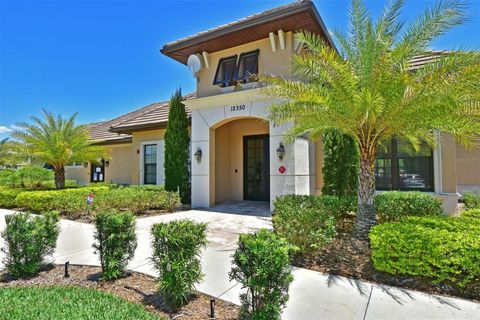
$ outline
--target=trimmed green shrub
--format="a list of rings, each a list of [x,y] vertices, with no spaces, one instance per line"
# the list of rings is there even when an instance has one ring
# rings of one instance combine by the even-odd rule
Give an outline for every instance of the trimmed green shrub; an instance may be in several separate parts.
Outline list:
[[[106,187],[86,187],[82,188],[57,190],[21,192],[16,199],[16,205],[19,207],[25,208],[39,213],[54,210],[67,215],[86,211],[87,205],[86,201],[89,194],[92,193],[96,196],[100,192],[110,190]]]
[[[318,249],[327,243],[337,235],[337,222],[346,217],[348,213],[355,210],[354,200],[347,198],[341,198],[333,196],[293,195],[284,195],[276,198],[274,202],[274,214],[272,218],[275,231],[281,236],[285,238],[291,243],[299,248],[303,252],[307,252]]]
[[[435,217],[410,217],[397,222],[385,223],[374,227],[370,233],[370,237],[373,263],[376,269],[394,274],[428,277],[432,278],[437,282],[448,280],[457,283],[462,286],[480,277],[480,224],[470,218],[457,218],[439,216]]]
[[[471,210],[467,210],[462,212],[461,217],[464,218],[475,218],[480,219],[480,209],[473,209]]]
[[[335,129],[327,129],[323,134],[323,146],[324,162],[322,170],[323,180],[322,194],[327,195],[331,195],[345,197],[355,197],[357,193],[359,160],[358,148],[354,140],[348,136]]]
[[[2,250],[6,256],[4,260],[7,269],[13,277],[26,277],[34,275],[38,273],[45,257],[54,251],[59,233],[58,223],[59,219],[58,213],[54,212],[49,212],[41,216],[33,216],[28,213],[22,213],[6,216],[6,229],[1,233],[6,245]]]
[[[0,187],[0,207],[11,208],[16,206],[16,198],[19,193],[26,191],[23,189],[9,189]]]
[[[194,288],[195,284],[202,280],[203,276],[201,269],[200,255],[201,251],[207,244],[207,224],[203,223],[197,223],[190,220],[180,220],[167,223],[159,223],[153,225],[151,231],[153,238],[152,246],[153,250],[152,260],[156,269],[159,273],[159,278],[158,283],[160,292],[165,300],[167,306],[172,310],[176,310],[187,301]]]
[[[241,234],[240,236],[238,249],[234,253],[232,262],[233,266],[229,274],[230,280],[236,280],[245,288],[247,288],[247,292],[240,295],[240,299],[242,304],[241,311],[241,316],[248,319],[280,319],[282,309],[288,300],[288,291],[290,283],[293,281],[292,268],[290,265],[290,260],[295,248],[284,239],[266,229],[261,229],[255,234]]]
[[[430,194],[419,192],[390,191],[388,192],[383,192],[375,196],[375,208],[378,222],[380,223],[390,221],[397,221],[408,216],[430,216],[441,215],[443,212],[441,200]]]
[[[132,213],[124,212],[111,211],[96,214],[94,220],[96,231],[94,236],[95,242],[93,246],[99,255],[103,274],[102,275],[102,280],[109,280],[116,279],[124,275],[125,269],[129,261],[133,258],[137,244],[135,229],[135,217]]]
[[[463,194],[463,198],[466,210],[475,209],[480,209],[480,193],[476,192],[477,193],[471,192],[466,192]]]
[[[20,193],[16,198],[16,206],[26,208],[36,212],[42,212],[54,210],[66,215],[77,214],[86,212],[87,206],[86,199],[91,192],[94,196],[94,201],[91,210],[98,212],[116,210],[130,211],[136,213],[154,209],[164,210],[170,212],[174,211],[179,201],[178,194],[164,191],[150,191],[139,188],[124,187],[120,187],[112,189],[106,186],[90,186],[81,188],[45,191],[33,191]]]

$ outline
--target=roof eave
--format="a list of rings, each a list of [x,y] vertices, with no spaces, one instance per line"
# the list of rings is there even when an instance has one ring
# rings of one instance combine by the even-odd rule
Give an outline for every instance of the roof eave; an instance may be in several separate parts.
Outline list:
[[[313,2],[303,2],[292,8],[287,8],[259,18],[245,21],[219,30],[215,30],[204,34],[193,37],[177,43],[165,44],[160,51],[162,54],[167,55],[176,51],[214,39],[228,34],[267,23],[296,14],[300,13],[307,10],[311,10],[315,18],[318,22],[323,33],[329,43],[334,49],[338,51],[328,31]]]

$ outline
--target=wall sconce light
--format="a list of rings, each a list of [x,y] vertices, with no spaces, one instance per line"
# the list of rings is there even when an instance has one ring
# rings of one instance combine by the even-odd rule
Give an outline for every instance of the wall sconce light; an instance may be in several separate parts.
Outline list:
[[[285,152],[285,149],[281,141],[279,145],[279,146],[276,150],[277,156],[281,162],[283,160]]]
[[[105,166],[108,167],[110,163],[110,161],[108,160],[105,161]]]
[[[88,166],[88,162],[83,162],[83,165],[86,169]]]
[[[202,150],[199,148],[198,147],[195,153],[194,152],[194,157],[197,163],[200,163],[201,162],[202,154]]]

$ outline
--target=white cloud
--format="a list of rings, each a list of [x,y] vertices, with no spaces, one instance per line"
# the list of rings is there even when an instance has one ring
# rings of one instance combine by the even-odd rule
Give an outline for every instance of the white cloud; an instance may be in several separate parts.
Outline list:
[[[15,130],[22,130],[24,129],[18,126],[13,124],[13,125],[10,126],[10,128],[12,131]]]
[[[8,133],[12,132],[12,129],[9,128],[5,126],[0,126],[0,134]]]

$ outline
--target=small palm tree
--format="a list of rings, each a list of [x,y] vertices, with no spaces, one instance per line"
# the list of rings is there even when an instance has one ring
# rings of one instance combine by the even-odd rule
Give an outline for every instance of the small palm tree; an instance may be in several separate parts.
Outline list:
[[[0,141],[0,166],[3,166],[7,164],[9,156],[10,150],[8,140],[9,142],[9,138],[5,138],[1,140]]]
[[[304,43],[305,53],[293,57],[293,68],[296,79],[288,79],[272,76],[262,78],[270,85],[265,89],[267,94],[280,98],[282,102],[272,106],[270,118],[275,123],[294,123],[290,132],[291,138],[306,134],[316,140],[324,130],[333,128],[353,138],[358,146],[360,158],[357,219],[356,225],[359,236],[366,237],[370,228],[375,222],[373,197],[375,189],[375,162],[377,151],[382,142],[395,138],[406,139],[418,150],[421,143],[426,142],[433,148],[437,142],[437,132],[451,133],[460,143],[471,148],[479,138],[480,128],[480,111],[469,108],[480,100],[480,52],[458,50],[444,55],[419,69],[413,71],[410,62],[412,58],[426,53],[432,40],[443,34],[449,29],[466,21],[464,2],[457,0],[439,1],[419,17],[417,21],[406,28],[398,17],[405,0],[394,0],[390,2],[377,22],[373,23],[368,12],[360,0],[353,0],[350,11],[350,23],[348,33],[334,32],[343,56],[318,36],[305,32],[298,37]]]
[[[18,129],[13,132],[11,136],[16,140],[16,151],[21,158],[28,161],[45,163],[49,165],[53,168],[55,175],[55,184],[57,189],[63,189],[65,185],[65,166],[71,163],[78,162],[82,163],[88,161],[92,161],[96,162],[109,157],[108,150],[104,147],[93,144],[85,127],[75,125],[76,113],[67,119],[62,118],[61,115],[56,116],[49,111],[43,110],[44,120],[34,116],[31,117],[32,123],[21,123],[17,124]]]

